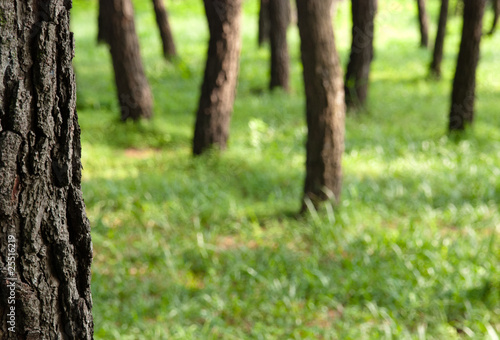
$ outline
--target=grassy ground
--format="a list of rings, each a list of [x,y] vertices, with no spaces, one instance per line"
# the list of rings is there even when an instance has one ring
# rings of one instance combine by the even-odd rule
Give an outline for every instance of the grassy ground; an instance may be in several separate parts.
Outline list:
[[[368,114],[348,117],[342,204],[334,209],[330,206],[297,220],[292,216],[299,208],[304,172],[304,104],[297,28],[289,30],[292,64],[292,94],[267,93],[268,51],[256,49],[256,0],[245,2],[241,72],[228,152],[194,159],[190,155],[194,118],[205,59],[207,32],[201,0],[172,0],[167,2],[181,59],[174,66],[163,61],[150,1],[135,1],[137,23],[146,70],[155,96],[155,119],[151,122],[120,124],[107,48],[96,46],[96,1],[74,0],[73,23],[76,41],[75,65],[78,84],[78,108],[82,130],[84,173],[83,188],[94,241],[93,290],[96,339],[453,339],[458,338],[497,339],[500,332],[500,210],[500,106],[500,33],[484,42],[478,77],[477,122],[465,138],[458,141],[445,136],[450,88],[461,26],[459,18],[452,18],[444,63],[444,78],[440,83],[426,80],[430,52],[419,49],[413,2],[398,0],[381,1],[377,25],[376,58],[374,62]],[[338,47],[345,65],[350,41],[348,6],[344,1],[335,20]],[[429,2],[433,23],[437,20],[438,1]]]

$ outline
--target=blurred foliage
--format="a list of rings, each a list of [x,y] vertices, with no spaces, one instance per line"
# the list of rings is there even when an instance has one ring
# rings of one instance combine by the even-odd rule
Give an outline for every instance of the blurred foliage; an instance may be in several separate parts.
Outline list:
[[[380,1],[370,97],[366,115],[348,115],[343,189],[341,206],[328,206],[297,219],[304,174],[305,115],[297,27],[289,31],[292,73],[291,95],[267,92],[269,51],[256,49],[257,0],[245,1],[241,72],[228,152],[221,155],[207,155],[194,159],[190,155],[193,125],[206,52],[207,29],[201,0],[171,0],[166,2],[181,59],[170,65],[162,59],[160,42],[150,1],[134,1],[139,35],[147,74],[155,96],[155,118],[150,122],[120,124],[109,54],[105,47],[96,45],[96,1],[74,0],[72,26],[75,33],[79,115],[82,131],[84,174],[83,190],[94,235],[93,289],[96,339],[362,339],[391,338],[424,339],[495,338],[500,332],[500,251],[498,239],[500,228],[500,113],[498,107],[500,91],[500,35],[484,39],[478,76],[477,117],[474,128],[461,138],[446,137],[448,105],[461,26],[460,17],[451,18],[441,82],[426,80],[430,52],[419,49],[414,2],[399,0]],[[335,21],[337,43],[345,65],[350,43],[349,9],[347,0],[340,5]],[[439,1],[430,1],[428,5],[435,33]]]

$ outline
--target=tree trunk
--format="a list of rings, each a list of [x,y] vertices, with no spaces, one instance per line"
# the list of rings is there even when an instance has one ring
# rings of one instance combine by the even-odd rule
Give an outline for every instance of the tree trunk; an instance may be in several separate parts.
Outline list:
[[[493,9],[494,13],[494,17],[491,29],[490,30],[488,33],[489,35],[493,35],[493,34],[496,29],[500,15],[500,0],[492,0]]]
[[[98,32],[97,39],[98,43],[105,43],[109,45],[111,41],[111,37],[110,36],[112,27],[111,26],[111,21],[106,17],[106,13],[109,13],[109,4],[110,4],[108,0],[99,0],[98,21]],[[108,8],[105,7],[108,5]]]
[[[264,43],[270,40],[270,34],[271,26],[269,8],[269,4],[270,0],[260,0],[259,20],[258,25],[258,47],[262,47]]]
[[[437,78],[441,78],[441,65],[443,57],[444,43],[446,32],[448,14],[449,4],[449,0],[441,0],[441,5],[440,14],[437,33],[435,42],[433,55],[433,59],[430,66],[430,70],[431,74]]]
[[[214,145],[222,151],[226,148],[229,132],[231,113],[232,113],[236,90],[239,67],[239,59],[241,47],[240,26],[242,0],[204,0],[206,14],[209,27],[210,37],[205,72],[196,120],[193,144],[193,153],[197,156]]]
[[[476,71],[480,54],[480,45],[482,33],[482,24],[485,8],[486,0],[464,0],[463,26],[461,42],[453,86],[449,123],[449,130],[464,130],[467,126],[473,122],[474,114]]]
[[[163,50],[163,54],[166,59],[170,60],[177,55],[174,41],[172,33],[168,19],[168,15],[164,5],[163,0],[153,0],[154,7],[157,24],[159,28],[162,41]]]
[[[0,285],[0,339],[93,339],[92,303],[90,286],[92,253],[90,229],[81,192],[81,162],[80,131],[76,111],[76,89],[72,64],[74,42],[70,27],[70,2],[65,0],[35,1],[8,0],[0,2],[0,28],[1,34],[0,47]]]
[[[271,25],[270,37],[271,45],[271,70],[270,89],[274,89],[276,87],[280,87],[288,91],[289,89],[289,57],[287,39],[287,30],[290,20],[290,0],[270,0],[269,5],[269,13]]]
[[[426,48],[430,47],[429,46],[429,30],[428,25],[429,27],[429,21],[428,16],[426,11],[425,0],[417,0],[418,14],[419,23],[421,39],[420,46]]]
[[[124,121],[128,119],[137,120],[144,118],[151,118],[153,109],[153,97],[144,70],[140,52],[139,43],[135,28],[134,17],[134,13],[131,0],[100,0],[100,16],[110,23],[105,25],[109,30],[107,34],[102,33],[101,36],[107,37],[103,40],[109,43],[115,76],[115,80],[120,107],[121,115],[121,119]]]
[[[341,161],[344,145],[344,130],[345,110],[343,77],[339,58],[336,50],[331,15],[331,0],[297,0],[298,21],[301,43],[301,52],[306,98],[306,111],[308,131],[306,150],[306,173],[302,211],[306,208],[305,203],[309,200],[316,206],[322,201],[332,198],[338,201],[340,197],[342,180]]]
[[[352,31],[352,42],[350,58],[345,78],[345,89],[346,103],[348,107],[364,107],[367,98],[369,81],[370,68],[373,57],[374,20],[377,8],[377,0],[352,0],[352,18],[353,22]]]

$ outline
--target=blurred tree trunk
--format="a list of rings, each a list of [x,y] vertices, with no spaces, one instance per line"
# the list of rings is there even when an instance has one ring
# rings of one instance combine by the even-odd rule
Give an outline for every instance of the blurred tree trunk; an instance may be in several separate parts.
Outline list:
[[[70,27],[70,3],[63,0],[54,0],[27,4],[24,0],[0,1],[0,29],[2,38],[0,44],[0,235],[0,339],[93,339],[92,301],[90,288],[92,253],[90,229],[81,192],[81,162],[80,131],[76,111],[76,88],[72,64],[74,42]]]
[[[97,39],[98,43],[105,43],[109,45],[111,40],[110,36],[112,27],[111,26],[111,22],[107,16],[106,18],[106,14],[110,12],[109,6],[111,3],[107,0],[99,0],[98,21],[98,30]],[[105,7],[108,6],[108,8]]]
[[[475,90],[476,80],[476,71],[480,54],[480,45],[482,33],[482,25],[486,2],[486,0],[464,0],[463,26],[461,42],[453,86],[451,106],[449,120],[449,130],[463,130],[473,122],[474,116]]]
[[[271,27],[270,33],[271,49],[271,69],[270,90],[276,87],[280,87],[288,91],[289,89],[289,57],[287,39],[287,30],[290,20],[290,0],[269,0],[269,12]]]
[[[149,84],[145,75],[140,50],[139,43],[135,28],[133,7],[130,0],[100,0],[99,17],[101,23],[98,36],[105,42],[109,44],[112,58],[116,85],[121,114],[121,119],[124,121],[128,119],[137,120],[144,118],[151,118],[153,111],[153,98]]]
[[[374,20],[377,9],[377,0],[352,0],[352,18],[353,22],[352,31],[352,43],[349,62],[345,78],[345,91],[346,103],[348,107],[364,107],[367,98],[371,63],[373,58]]]
[[[260,0],[259,20],[258,25],[258,46],[260,47],[266,42],[270,40],[270,34],[271,26],[269,8],[269,4],[270,0]]]
[[[449,0],[441,0],[441,6],[438,27],[434,48],[433,55],[433,59],[430,66],[430,71],[433,76],[440,78],[441,76],[441,65],[443,57],[444,45],[447,24],[449,5]]]
[[[492,0],[493,9],[494,13],[494,18],[491,29],[490,30],[487,34],[492,35],[496,29],[500,15],[500,0]]]
[[[429,46],[429,30],[428,25],[429,27],[429,21],[428,16],[426,11],[426,7],[425,0],[417,0],[417,4],[418,14],[419,23],[421,39],[420,46],[426,48],[430,47]]]
[[[309,199],[315,207],[322,201],[333,198],[338,202],[340,198],[342,177],[341,162],[344,145],[345,102],[342,69],[335,45],[331,14],[332,0],[297,0],[298,21],[301,43],[301,52],[306,98],[306,111],[308,131],[306,150],[306,173],[302,211],[306,211],[306,203]]]
[[[168,19],[168,14],[165,8],[163,0],[153,0],[154,7],[157,24],[159,28],[162,41],[163,50],[163,54],[166,59],[170,60],[177,55],[174,41],[173,36]]]
[[[196,120],[193,144],[193,154],[198,155],[213,146],[223,151],[226,147],[229,134],[230,120],[235,97],[239,67],[239,59],[241,47],[240,27],[241,23],[241,10],[242,0],[204,0],[206,15],[208,21],[210,36],[205,72]]]

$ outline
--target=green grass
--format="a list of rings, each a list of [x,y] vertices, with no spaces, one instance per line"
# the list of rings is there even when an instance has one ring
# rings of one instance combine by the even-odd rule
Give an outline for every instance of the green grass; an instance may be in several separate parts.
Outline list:
[[[500,209],[500,113],[498,109],[500,90],[500,34],[484,40],[478,76],[477,119],[473,129],[459,141],[446,136],[447,111],[461,26],[458,16],[451,19],[441,82],[426,80],[430,52],[418,48],[418,34],[413,3],[401,0],[380,2],[368,114],[348,116],[342,203],[333,209],[330,205],[297,219],[304,176],[305,114],[297,29],[292,27],[289,34],[292,65],[291,94],[267,93],[269,51],[256,48],[257,1],[246,1],[240,78],[228,152],[193,158],[190,153],[194,118],[203,72],[208,34],[201,0],[167,1],[180,58],[174,66],[161,59],[161,49],[150,2],[135,1],[137,24],[147,74],[155,96],[155,116],[152,122],[120,124],[109,54],[105,47],[96,45],[96,1],[74,0],[72,24],[76,41],[75,66],[78,84],[78,109],[82,132],[83,162],[83,189],[94,242],[93,293],[96,339],[461,339],[497,339],[500,332]],[[335,22],[337,43],[344,66],[347,61],[350,38],[348,3],[341,4]],[[428,2],[433,24],[437,19],[438,1]]]

